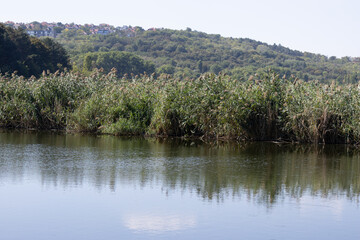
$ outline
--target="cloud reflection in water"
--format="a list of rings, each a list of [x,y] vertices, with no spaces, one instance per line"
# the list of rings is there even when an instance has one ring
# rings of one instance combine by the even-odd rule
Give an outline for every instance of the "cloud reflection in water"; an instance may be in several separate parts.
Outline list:
[[[128,229],[136,231],[144,231],[149,232],[160,233],[170,231],[177,231],[195,227],[197,223],[195,216],[177,215],[128,215],[123,218],[124,224]]]

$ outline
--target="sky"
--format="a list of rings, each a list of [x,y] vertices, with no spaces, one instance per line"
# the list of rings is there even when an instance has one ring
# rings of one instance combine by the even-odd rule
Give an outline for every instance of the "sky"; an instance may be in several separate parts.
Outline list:
[[[159,28],[182,29],[190,28],[194,30],[208,33],[219,34],[225,37],[248,38],[271,44],[278,44],[296,50],[340,57],[347,56],[360,57],[360,17],[358,17],[360,6],[360,0],[246,0],[162,0],[129,0],[125,1],[103,0],[99,1],[89,0],[64,0],[60,1],[42,0],[26,0],[8,1],[4,0],[1,4],[0,22],[10,21],[19,22],[45,21],[50,22],[75,23],[81,24],[90,23],[96,24],[105,23],[115,26],[129,25],[142,27],[146,29],[154,27]]]

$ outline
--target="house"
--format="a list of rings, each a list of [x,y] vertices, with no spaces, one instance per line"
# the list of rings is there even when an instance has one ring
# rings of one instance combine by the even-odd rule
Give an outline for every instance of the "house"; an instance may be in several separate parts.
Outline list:
[[[102,35],[106,35],[110,34],[110,31],[105,29],[99,29],[97,32],[97,34]]]
[[[37,37],[54,37],[55,39],[56,35],[55,31],[52,30],[54,29],[49,29],[47,30],[27,30],[27,32],[30,36]]]

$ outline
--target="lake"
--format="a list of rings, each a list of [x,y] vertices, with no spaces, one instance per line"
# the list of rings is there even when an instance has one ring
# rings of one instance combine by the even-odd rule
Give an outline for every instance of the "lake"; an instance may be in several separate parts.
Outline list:
[[[193,141],[165,140],[103,136],[64,135],[53,133],[27,133],[2,131],[0,137],[0,240],[49,239],[103,240],[114,239],[300,239],[360,239],[360,150],[344,145],[314,145],[259,143],[229,143],[209,144]]]

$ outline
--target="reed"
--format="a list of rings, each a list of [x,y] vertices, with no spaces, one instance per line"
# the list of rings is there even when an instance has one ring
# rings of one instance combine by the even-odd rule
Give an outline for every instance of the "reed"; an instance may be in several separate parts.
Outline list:
[[[99,134],[168,136],[250,140],[273,140],[324,143],[346,143],[357,144],[360,140],[360,92],[357,84],[347,85],[339,85],[334,82],[329,85],[282,78],[270,71],[260,76],[252,76],[246,81],[241,81],[222,74],[205,74],[196,79],[177,79],[168,75],[162,75],[157,78],[148,75],[117,79],[115,70],[106,75],[98,71],[89,76],[68,72],[64,73],[44,74],[38,79],[33,78],[25,79],[14,74],[0,76],[0,126],[4,128],[21,128],[54,129],[79,132],[91,132]]]

